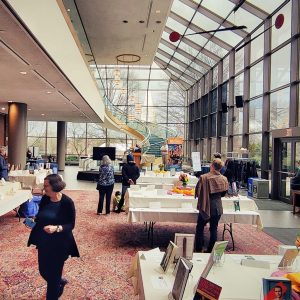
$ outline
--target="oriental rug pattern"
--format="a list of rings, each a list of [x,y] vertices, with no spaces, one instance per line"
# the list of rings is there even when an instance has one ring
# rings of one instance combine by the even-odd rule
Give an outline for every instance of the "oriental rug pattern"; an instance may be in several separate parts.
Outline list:
[[[150,250],[145,230],[143,224],[128,224],[125,214],[112,214],[108,216],[97,216],[96,212],[98,197],[97,191],[65,191],[74,200],[77,211],[76,227],[74,233],[81,255],[80,259],[69,259],[65,265],[64,275],[69,281],[61,300],[123,300],[138,299],[134,295],[130,280],[127,280],[126,276],[133,257],[138,250]],[[28,229],[14,217],[14,213],[10,213],[0,218],[0,299],[11,300],[38,300],[43,299],[45,292],[45,283],[38,273],[36,249],[32,247],[28,249],[26,245],[29,233]],[[236,253],[263,254],[277,254],[277,248],[280,243],[261,231],[251,226],[245,225],[234,225],[234,233],[236,245]],[[175,232],[188,233],[194,233],[195,225],[171,224],[155,224],[155,245],[164,250],[170,239],[174,239]],[[221,234],[222,227],[220,225],[218,234]]]

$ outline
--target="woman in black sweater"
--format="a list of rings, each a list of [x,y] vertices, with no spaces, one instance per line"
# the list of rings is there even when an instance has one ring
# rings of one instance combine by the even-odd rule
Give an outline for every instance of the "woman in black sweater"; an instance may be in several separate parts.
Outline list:
[[[47,282],[47,289],[46,300],[56,300],[62,295],[64,287],[67,282],[65,279],[62,279],[62,274],[64,263],[70,255],[74,257],[79,257],[79,253],[77,247],[72,231],[74,229],[76,216],[74,203],[71,198],[60,192],[65,188],[65,184],[59,175],[53,174],[46,177],[44,181],[44,188],[45,194],[42,198],[39,210],[35,220],[35,225],[31,232],[28,242],[28,247],[32,244],[37,246],[38,252],[38,257],[39,271],[41,275]]]

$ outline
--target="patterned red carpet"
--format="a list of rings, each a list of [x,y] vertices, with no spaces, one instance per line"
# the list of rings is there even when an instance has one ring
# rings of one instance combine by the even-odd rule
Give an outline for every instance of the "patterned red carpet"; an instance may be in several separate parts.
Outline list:
[[[112,214],[108,217],[95,215],[98,196],[97,191],[68,191],[67,193],[75,202],[77,210],[77,221],[74,233],[78,244],[81,255],[81,259],[70,259],[66,262],[64,275],[71,282],[66,286],[64,296],[60,299],[67,300],[125,300],[136,299],[130,282],[125,278],[132,258],[138,250],[149,249],[146,233],[143,224],[128,225],[125,214]],[[41,300],[45,292],[45,283],[38,273],[36,252],[35,248],[26,248],[29,231],[14,217],[14,213],[10,213],[0,218],[0,300],[7,300]],[[251,226],[234,225],[234,231],[236,246],[236,253],[263,254],[277,254],[277,247],[280,243],[261,231],[257,230]],[[194,231],[194,226],[190,225],[168,224],[157,224],[155,228],[155,245],[164,248],[170,239],[174,238],[174,232],[183,232],[190,233]]]

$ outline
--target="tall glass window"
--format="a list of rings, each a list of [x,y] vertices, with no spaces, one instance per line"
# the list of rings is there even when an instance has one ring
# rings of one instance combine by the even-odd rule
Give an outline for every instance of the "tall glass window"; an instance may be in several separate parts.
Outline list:
[[[282,86],[289,83],[290,81],[290,67],[291,47],[289,43],[288,45],[272,54],[271,59],[271,90]]]
[[[290,88],[285,88],[285,89],[275,92],[270,95],[270,128],[271,130],[276,129],[288,128],[289,126],[289,108],[290,92]]]
[[[258,164],[259,165],[261,164],[262,146],[262,135],[260,134],[253,134],[249,135],[249,148],[248,146],[249,151],[249,155],[251,159],[255,160]]]
[[[262,130],[262,98],[260,98],[250,101],[249,106],[249,132],[261,132]]]
[[[263,93],[263,61],[262,61],[250,68],[250,98],[254,97]]]

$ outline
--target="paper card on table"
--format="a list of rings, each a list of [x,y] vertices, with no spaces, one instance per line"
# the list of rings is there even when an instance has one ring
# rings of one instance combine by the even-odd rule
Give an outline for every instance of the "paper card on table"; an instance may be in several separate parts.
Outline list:
[[[193,203],[191,202],[184,202],[182,203],[181,204],[181,208],[186,209],[193,209]]]
[[[167,195],[167,191],[164,189],[158,189],[157,191],[157,195],[162,196]]]
[[[263,288],[264,300],[272,300],[277,299],[288,300],[292,299],[292,294],[291,281],[285,278],[273,277],[270,278],[263,278]]]
[[[291,267],[293,264],[298,254],[299,253],[297,249],[287,249],[285,252],[283,257],[278,266],[278,268],[280,268]]]
[[[156,209],[160,209],[161,207],[161,202],[149,202],[149,208]]]
[[[204,299],[213,300],[218,300],[220,296],[222,289],[222,287],[210,281],[205,278],[201,277],[199,281],[196,293],[194,297],[194,300],[203,299],[204,296]]]
[[[162,253],[159,248],[155,248],[148,251],[145,251],[141,254],[140,259],[147,260],[153,260],[157,261],[157,259],[160,263],[162,257]]]
[[[151,283],[153,288],[157,290],[168,290],[172,287],[171,286],[167,280],[162,276],[151,276]]]
[[[146,188],[147,191],[154,191],[155,189],[155,185],[148,185]]]
[[[252,259],[242,259],[241,261],[241,265],[249,267],[260,268],[266,269],[270,269],[270,263],[269,261],[265,261]]]

